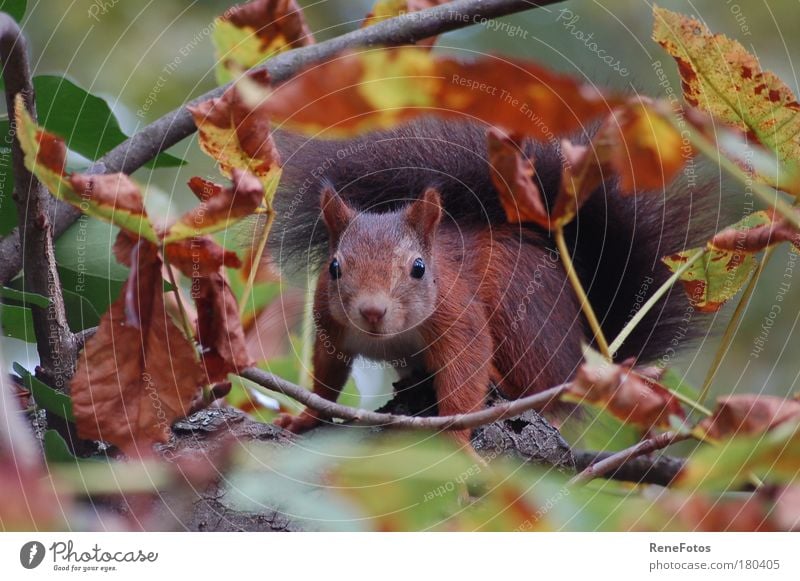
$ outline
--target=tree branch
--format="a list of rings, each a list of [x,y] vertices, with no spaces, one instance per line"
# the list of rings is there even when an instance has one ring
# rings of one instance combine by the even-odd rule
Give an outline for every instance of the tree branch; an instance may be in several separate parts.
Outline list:
[[[561,0],[454,0],[449,3],[421,11],[409,13],[317,44],[299,48],[278,55],[255,70],[267,70],[274,84],[284,81],[310,65],[323,61],[348,48],[381,45],[394,46],[414,43],[419,40],[479,23],[485,20],[555,3]],[[99,159],[89,170],[96,173],[132,173],[160,153],[196,131],[192,116],[184,105],[148,125]],[[0,284],[5,284],[17,274],[21,267],[19,235],[16,229],[0,241]],[[80,214],[68,205],[57,202],[53,231],[56,238],[71,225]],[[190,105],[221,96],[229,84],[212,90],[191,101]]]
[[[66,392],[67,382],[75,371],[77,350],[74,338],[68,326],[59,277],[57,272],[49,213],[51,196],[37,178],[26,169],[24,162],[24,154],[17,138],[11,144],[13,168],[15,178],[14,197],[18,210],[18,221],[22,231],[21,255],[24,272],[24,290],[42,295],[49,299],[50,305],[46,308],[31,306],[32,316],[43,379],[54,388]],[[36,119],[35,101],[28,63],[26,42],[16,22],[8,14],[0,13],[0,59],[2,63],[10,131],[12,135],[16,135],[16,120],[14,116],[14,100],[17,94],[22,94],[27,111]]]
[[[461,430],[474,428],[508,418],[515,417],[529,410],[540,410],[557,400],[570,384],[563,384],[536,394],[474,412],[449,416],[406,416],[375,412],[341,405],[323,398],[301,387],[291,383],[273,374],[252,367],[241,371],[241,376],[267,389],[287,395],[326,417],[351,421],[361,425],[436,430]]]
[[[674,443],[690,438],[692,434],[686,434],[674,432],[665,432],[654,437],[641,441],[635,445],[618,452],[608,455],[589,463],[574,477],[569,481],[568,485],[583,485],[598,477],[617,471],[624,465],[633,459],[643,456],[664,448]],[[649,459],[648,468],[652,468],[654,461]]]

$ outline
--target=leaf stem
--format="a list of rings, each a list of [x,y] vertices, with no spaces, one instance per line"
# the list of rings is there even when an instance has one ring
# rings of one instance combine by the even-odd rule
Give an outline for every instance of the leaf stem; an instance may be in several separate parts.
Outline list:
[[[717,372],[729,348],[732,343],[747,304],[766,265],[774,253],[774,246],[767,249],[761,261],[751,277],[746,288],[743,292],[731,317],[728,323],[711,365],[706,375],[698,398],[701,403],[706,401],[709,392]]]
[[[240,300],[240,315],[244,313],[253,290],[255,280],[258,270],[275,217],[275,213],[270,202],[263,213],[267,216],[265,224],[261,234],[256,252],[253,257],[247,282]]]
[[[647,314],[663,296],[688,269],[702,257],[707,253],[707,248],[703,248],[690,257],[687,262],[674,272],[672,276],[663,283],[649,299],[645,302],[639,310],[624,327],[610,345],[609,349],[612,355],[616,353],[628,337]]]
[[[581,308],[588,321],[598,347],[600,351],[607,360],[612,361],[611,352],[598,320],[593,310],[588,298],[575,269],[564,236],[563,227],[559,226],[554,231],[556,244],[563,264],[573,289],[581,304]]]
[[[194,337],[194,334],[190,320],[186,309],[183,300],[172,266],[166,259],[165,253],[161,253],[164,257],[164,261],[166,268],[168,279],[172,287],[181,316],[182,325],[187,338],[191,341]]]

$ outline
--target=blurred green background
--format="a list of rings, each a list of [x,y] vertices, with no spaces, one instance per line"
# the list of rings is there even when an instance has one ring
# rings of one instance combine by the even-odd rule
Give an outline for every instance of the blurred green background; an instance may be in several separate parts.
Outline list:
[[[130,133],[214,86],[213,51],[209,35],[214,17],[232,3],[222,0],[132,2],[128,0],[42,0],[30,2],[23,27],[29,39],[35,74],[66,74],[82,87],[109,100],[125,131]],[[566,2],[503,19],[508,27],[478,25],[440,37],[438,50],[451,50],[465,57],[491,52],[533,59],[553,68],[581,76],[600,85],[659,95],[661,89],[650,65],[660,59],[676,89],[679,85],[673,61],[650,39],[652,4],[638,0],[606,0],[602,1]],[[800,311],[800,280],[800,265],[791,273],[786,249],[779,250],[761,280],[714,386],[717,393],[764,391],[783,395],[795,392],[800,360],[800,334],[794,333]],[[724,0],[663,0],[658,5],[702,18],[712,30],[736,38],[768,68],[780,75],[794,90],[799,86],[793,58],[800,55],[800,43],[794,29],[800,4],[796,0],[732,2]],[[137,171],[137,180],[150,185],[148,205],[163,215],[174,215],[192,201],[184,184],[193,175],[216,176],[212,161],[199,152],[194,139],[188,139],[171,150],[190,162],[179,170],[166,169]],[[319,41],[356,28],[372,3],[362,0],[300,1]],[[681,359],[677,366],[696,385],[701,383],[718,340],[708,339]],[[765,320],[772,323],[763,351],[754,354],[754,340],[762,334]],[[781,282],[790,285],[782,303],[777,300]],[[726,316],[723,311],[714,327],[721,333]],[[612,66],[602,60],[596,50],[602,50]],[[777,317],[769,318],[777,304],[781,310]]]

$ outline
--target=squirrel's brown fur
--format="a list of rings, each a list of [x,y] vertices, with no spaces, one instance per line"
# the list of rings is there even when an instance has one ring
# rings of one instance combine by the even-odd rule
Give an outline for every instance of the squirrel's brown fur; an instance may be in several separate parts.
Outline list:
[[[530,226],[507,224],[490,179],[483,130],[475,125],[425,120],[349,142],[301,142],[295,136],[278,136],[287,154],[283,187],[277,198],[279,208],[275,256],[297,258],[299,252],[320,272],[315,298],[314,392],[335,401],[347,379],[354,356],[407,362],[400,375],[418,372],[432,376],[440,415],[463,413],[481,408],[491,381],[508,397],[517,398],[569,380],[582,359],[582,345],[592,339],[549,234]],[[700,223],[691,211],[692,191],[681,204],[667,203],[665,193],[622,199],[611,181],[594,194],[568,232],[574,257],[607,334],[614,336],[642,301],[669,275],[658,259],[701,238],[708,230],[708,210],[695,202],[694,213],[707,213]],[[647,317],[621,356],[659,356],[678,334],[682,340],[688,333],[679,326],[688,304],[677,288],[656,312]],[[535,160],[540,189],[552,199],[560,178],[560,160],[555,147],[531,142],[527,148]],[[320,421],[311,410],[297,417],[282,416],[277,423],[294,431],[304,431]],[[417,258],[425,264],[420,278],[411,275]]]

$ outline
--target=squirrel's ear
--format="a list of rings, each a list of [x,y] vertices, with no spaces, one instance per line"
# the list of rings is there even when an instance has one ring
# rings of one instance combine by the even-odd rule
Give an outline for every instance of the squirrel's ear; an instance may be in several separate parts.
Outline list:
[[[329,232],[331,244],[336,245],[340,236],[354,215],[353,211],[341,198],[330,184],[325,184],[322,189],[320,205],[322,210],[323,219]]]
[[[441,197],[438,191],[433,186],[426,189],[421,198],[409,205],[405,211],[406,219],[409,225],[417,231],[426,245],[430,245],[432,241],[437,228],[441,220],[442,212]]]

